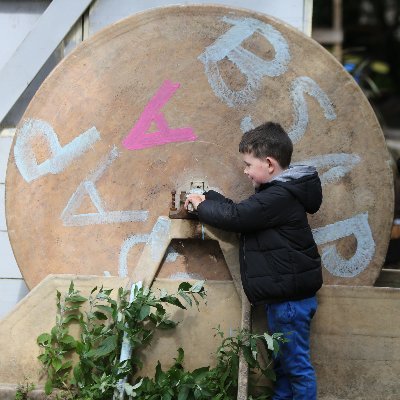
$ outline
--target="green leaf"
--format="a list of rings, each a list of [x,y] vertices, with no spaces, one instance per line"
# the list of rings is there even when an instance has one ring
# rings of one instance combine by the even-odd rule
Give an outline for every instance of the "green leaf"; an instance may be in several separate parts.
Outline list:
[[[69,360],[63,364],[62,365],[60,369],[61,370],[69,369],[72,365],[72,361],[70,360]]]
[[[158,326],[159,329],[170,329],[176,327],[177,323],[177,322],[170,320],[164,320],[160,322]]]
[[[269,379],[273,381],[277,380],[276,379],[276,375],[272,368],[269,368],[262,370],[263,375],[267,377]]]
[[[172,397],[170,393],[164,393],[161,399],[164,400],[172,400]]]
[[[256,362],[253,357],[253,356],[249,347],[243,346],[242,347],[243,356],[247,363],[248,364],[253,368],[256,366]]]
[[[71,315],[67,315],[64,320],[64,324],[68,324],[70,322],[74,320],[79,321],[79,315],[73,314],[69,314]]]
[[[98,320],[107,320],[108,318],[104,313],[97,311],[96,312],[95,310],[94,315]]]
[[[41,363],[46,364],[48,360],[48,358],[47,354],[42,354],[37,357],[41,362]]]
[[[83,378],[83,373],[80,364],[78,364],[74,367],[73,371],[73,375],[78,385],[82,380]]]
[[[91,290],[90,294],[92,294],[97,290],[97,286],[96,286]]]
[[[164,374],[162,370],[160,362],[158,361],[156,368],[155,377],[155,382],[159,384],[161,383],[161,380],[164,376]]]
[[[275,339],[273,339],[273,351],[275,358],[278,354],[280,346],[279,342]]]
[[[97,305],[96,308],[104,312],[106,312],[112,314],[113,312],[113,308],[109,306],[103,305]]]
[[[142,321],[148,316],[149,316],[150,312],[150,306],[146,304],[141,307],[139,315],[139,320]]]
[[[190,283],[186,282],[183,282],[179,285],[178,290],[179,291],[189,291],[191,287]]]
[[[176,306],[182,309],[186,309],[185,305],[184,307],[183,305],[177,297],[173,296],[165,296],[167,297],[163,298],[163,301]]]
[[[184,350],[182,348],[178,348],[178,357],[174,359],[177,365],[178,364],[182,364],[184,359]]]
[[[178,396],[178,400],[187,400],[190,392],[190,387],[185,385],[180,388]]]
[[[80,303],[88,301],[86,300],[88,299],[80,295],[76,294],[70,296],[65,300],[72,303]]]
[[[49,378],[46,382],[45,387],[45,391],[46,395],[50,395],[52,393],[53,387],[53,383]]]
[[[187,294],[184,292],[179,292],[179,294],[191,307],[192,305],[192,301],[188,294]]]
[[[96,358],[102,357],[110,353],[116,349],[117,345],[117,340],[118,336],[117,335],[113,335],[108,337],[100,344],[98,348],[90,350],[87,354],[87,357],[91,357]]]
[[[62,361],[58,358],[54,358],[51,363],[55,371],[59,371],[62,365]]]
[[[269,350],[273,351],[274,349],[274,340],[271,336],[266,333],[264,333],[264,336],[263,334],[266,343]]]
[[[51,339],[51,335],[47,333],[42,333],[44,334],[39,335],[37,339],[37,343],[40,345],[44,345],[50,343]]]
[[[76,342],[73,336],[69,335],[67,335],[63,336],[60,340],[60,342],[64,344],[75,345],[75,341]]]
[[[197,383],[201,382],[209,373],[209,367],[202,367],[197,369],[192,372],[192,375],[196,382]]]
[[[194,293],[198,293],[204,290],[204,285],[205,281],[203,279],[202,281],[198,281],[193,284],[190,288],[189,291]]]

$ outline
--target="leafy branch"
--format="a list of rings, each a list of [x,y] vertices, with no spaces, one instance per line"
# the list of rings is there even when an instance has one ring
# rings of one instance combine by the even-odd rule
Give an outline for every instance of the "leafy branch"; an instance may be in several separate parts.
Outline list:
[[[128,384],[126,378],[135,376],[141,368],[140,350],[150,343],[156,330],[174,328],[178,323],[171,320],[165,309],[166,303],[181,309],[194,305],[198,308],[200,300],[205,298],[204,281],[193,283],[184,282],[180,284],[176,293],[172,295],[162,288],[157,296],[148,288],[134,287],[129,300],[129,292],[120,288],[115,301],[111,296],[112,290],[94,287],[88,298],[82,296],[71,281],[67,294],[62,295],[57,291],[56,301],[57,307],[56,323],[49,333],[43,333],[36,340],[43,351],[39,358],[47,374],[45,389],[46,394],[52,393],[54,387],[62,390],[56,398],[67,400],[98,400],[113,397],[116,388],[122,388],[129,399],[154,400],[199,400],[203,399],[228,400],[235,399],[238,385],[239,353],[243,354],[254,376],[264,376],[271,380],[275,379],[271,365],[273,355],[278,353],[280,343],[287,341],[281,334],[256,334],[246,331],[238,331],[235,336],[225,337],[220,328],[216,328],[216,336],[220,337],[221,343],[216,352],[216,366],[199,368],[191,372],[184,369],[184,351],[180,347],[173,366],[164,372],[159,361],[157,365],[154,380],[147,377],[136,377]],[[128,342],[133,355],[128,359],[120,361],[122,344]],[[271,391],[269,387],[262,387],[263,394],[256,397],[249,396],[249,400],[262,400],[270,398]],[[75,339],[69,332],[70,324],[78,324],[80,329],[79,337]]]

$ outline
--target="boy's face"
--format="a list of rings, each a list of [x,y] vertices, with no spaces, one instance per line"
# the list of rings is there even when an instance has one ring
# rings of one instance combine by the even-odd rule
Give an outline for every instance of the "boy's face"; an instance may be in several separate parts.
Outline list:
[[[262,184],[270,181],[272,177],[273,169],[271,172],[271,159],[268,157],[260,159],[256,157],[251,153],[242,153],[243,160],[245,165],[244,172],[252,182],[254,188],[258,188]]]

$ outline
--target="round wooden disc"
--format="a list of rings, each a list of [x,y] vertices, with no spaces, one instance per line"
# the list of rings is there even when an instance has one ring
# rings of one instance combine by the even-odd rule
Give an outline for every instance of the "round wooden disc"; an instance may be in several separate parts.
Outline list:
[[[295,145],[293,162],[311,164],[318,168],[323,184],[324,201],[320,211],[309,219],[323,259],[325,284],[372,285],[379,274],[388,245],[393,208],[392,176],[383,135],[371,107],[357,85],[336,60],[314,41],[281,22],[264,15],[239,9],[208,5],[168,7],[137,14],[109,27],[82,44],[54,70],[36,94],[19,125],[7,171],[6,204],[8,229],[15,256],[28,286],[33,287],[49,273],[60,273],[125,275],[132,271],[145,242],[149,239],[157,252],[158,217],[168,215],[172,189],[188,189],[192,180],[201,180],[237,201],[251,194],[252,188],[243,173],[238,147],[242,132],[267,120],[277,121],[288,131]],[[166,262],[180,255],[172,251]],[[209,266],[203,259],[204,277]]]

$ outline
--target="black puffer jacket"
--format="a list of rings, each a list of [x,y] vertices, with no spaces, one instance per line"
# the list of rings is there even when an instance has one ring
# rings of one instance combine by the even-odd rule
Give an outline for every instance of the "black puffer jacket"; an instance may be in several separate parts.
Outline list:
[[[213,190],[206,192],[206,199],[198,207],[199,218],[202,222],[221,229],[241,233],[240,258],[242,283],[245,292],[251,304],[270,303],[301,299],[313,296],[322,285],[321,260],[308,223],[306,213],[316,213],[322,202],[321,182],[314,167],[297,165],[289,168],[270,182],[262,185],[253,196],[239,203],[235,203]]]

